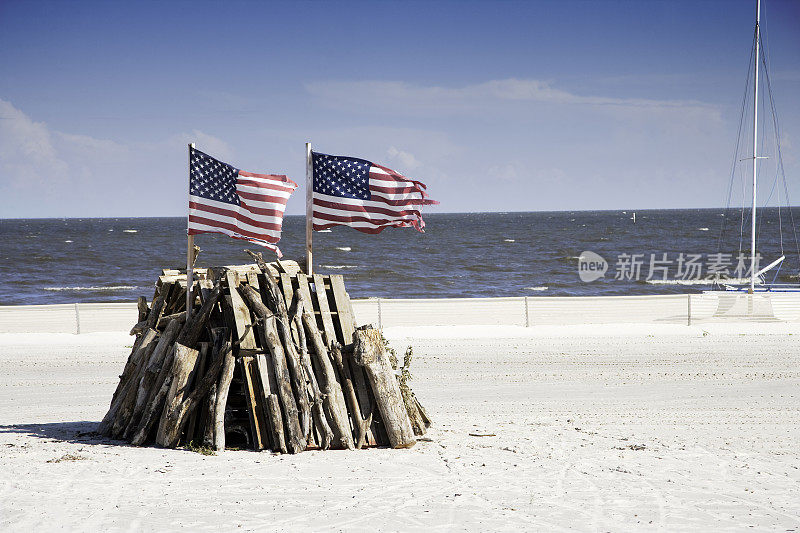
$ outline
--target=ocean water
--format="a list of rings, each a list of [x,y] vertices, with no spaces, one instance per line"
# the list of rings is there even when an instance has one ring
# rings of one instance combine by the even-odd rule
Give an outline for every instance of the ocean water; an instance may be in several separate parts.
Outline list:
[[[731,210],[725,217],[722,209],[636,210],[636,223],[631,219],[633,211],[594,211],[511,213],[427,214],[425,234],[409,229],[387,229],[379,235],[366,235],[345,226],[314,234],[315,273],[343,273],[351,297],[422,298],[516,296],[574,296],[689,293],[710,288],[709,282],[695,279],[706,276],[714,253],[730,253],[729,271],[735,270],[740,244],[740,212]],[[178,268],[185,267],[185,218],[112,218],[103,219],[0,219],[0,305],[133,301],[139,294],[152,298],[153,284],[163,267]],[[782,229],[786,261],[779,278],[783,282],[797,281],[798,257],[787,210],[783,210],[783,224],[780,230],[776,209],[764,209],[759,221],[759,248],[764,266],[781,255],[780,233]],[[206,234],[197,236],[196,243],[201,249],[198,267],[251,262],[242,249],[259,247],[221,235]],[[304,249],[304,216],[288,216],[285,221],[281,247],[285,259],[302,259]],[[578,275],[578,257],[587,250],[596,253],[610,263],[604,277],[584,283]],[[700,272],[683,267],[679,272],[679,254],[699,254]],[[745,236],[741,249],[749,251],[749,221],[744,219]],[[793,208],[793,216],[800,223],[800,208]],[[650,276],[651,253],[657,267]],[[719,242],[723,221],[728,225]]]

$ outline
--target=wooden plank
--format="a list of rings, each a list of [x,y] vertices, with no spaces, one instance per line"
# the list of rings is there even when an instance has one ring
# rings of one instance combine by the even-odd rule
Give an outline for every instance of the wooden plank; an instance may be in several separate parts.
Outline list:
[[[325,285],[325,280],[322,275],[316,274],[313,276],[316,293],[316,301],[318,305],[323,327],[322,334],[323,332],[326,347],[330,348],[331,344],[335,339],[335,329],[329,304],[327,291]]]
[[[345,289],[343,277],[341,274],[330,275],[330,281],[342,334],[340,341],[344,347],[353,343],[353,335],[355,331],[355,321],[351,301]]]
[[[354,316],[349,296],[346,291],[342,275],[331,275],[330,279],[341,337],[338,339],[343,346],[352,344],[355,330]],[[343,356],[344,370],[351,373],[352,379],[362,413],[372,413],[372,422],[366,436],[366,442],[370,445],[378,445],[376,437],[379,416],[377,410],[373,408],[368,389],[366,377],[363,368],[351,363],[352,355]]]
[[[283,273],[280,276],[280,285],[282,289],[283,294],[287,309],[291,309],[292,300],[294,292],[292,282],[292,278],[289,274]]]
[[[267,433],[264,423],[263,408],[260,404],[258,397],[258,386],[255,378],[254,357],[250,355],[242,355],[239,360],[242,372],[244,389],[248,414],[250,421],[254,450],[261,450],[268,446],[265,441]]]
[[[237,276],[233,271],[227,271],[226,276],[230,292],[231,302],[235,327],[234,341],[240,340],[240,349],[249,349],[253,350],[257,349],[248,307],[245,304],[237,288],[238,287]]]

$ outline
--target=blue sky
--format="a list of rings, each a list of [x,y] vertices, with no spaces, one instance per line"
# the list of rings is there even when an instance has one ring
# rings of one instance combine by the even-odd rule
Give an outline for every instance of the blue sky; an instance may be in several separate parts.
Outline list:
[[[286,174],[304,182],[304,141],[311,140],[318,151],[368,158],[427,183],[431,196],[442,202],[430,211],[513,211],[724,206],[751,41],[755,2],[367,2],[47,2],[3,0],[0,9],[0,217],[123,216],[179,216],[186,213],[186,142],[195,141],[199,148],[245,170]],[[763,6],[774,96],[780,113],[784,162],[794,205],[800,200],[800,2],[767,0]],[[290,215],[304,212],[302,188],[289,202]],[[775,175],[765,167],[767,187]]]

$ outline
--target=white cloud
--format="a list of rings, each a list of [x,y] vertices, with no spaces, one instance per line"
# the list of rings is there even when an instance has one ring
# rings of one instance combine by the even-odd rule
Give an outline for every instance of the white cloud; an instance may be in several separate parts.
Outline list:
[[[421,164],[413,154],[405,151],[399,150],[394,146],[390,146],[387,152],[388,157],[390,161],[397,161],[404,167],[409,170],[417,169]]]
[[[234,151],[223,140],[198,130],[169,137],[159,141],[122,144],[113,140],[96,138],[89,135],[51,130],[45,123],[36,122],[9,102],[0,98],[0,211],[5,216],[87,216],[166,215],[179,213],[185,208],[187,181],[186,145],[192,141],[216,156],[226,160]]]
[[[326,81],[307,83],[305,87],[309,94],[330,105],[359,109],[382,110],[388,112],[400,111],[439,112],[492,111],[497,105],[525,102],[561,105],[573,105],[620,108],[635,108],[648,110],[671,109],[691,109],[717,113],[716,107],[697,101],[667,100],[614,97],[576,94],[554,87],[551,81],[513,78],[486,82],[460,87],[426,86],[396,81]]]
[[[44,123],[33,121],[20,110],[14,107],[10,102],[0,99],[0,187],[18,188],[39,187],[49,182],[63,180],[67,175],[68,165],[57,156],[51,133]]]

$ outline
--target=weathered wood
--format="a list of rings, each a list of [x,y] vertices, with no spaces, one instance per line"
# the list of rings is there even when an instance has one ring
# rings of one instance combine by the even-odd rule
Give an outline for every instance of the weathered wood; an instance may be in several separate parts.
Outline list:
[[[144,352],[139,364],[134,374],[131,375],[131,379],[119,406],[110,430],[110,436],[114,438],[123,438],[125,430],[133,414],[136,405],[139,383],[152,353],[157,346],[158,337],[148,337],[142,345]],[[152,334],[149,329],[144,335],[152,336]]]
[[[175,319],[166,327],[150,357],[143,371],[140,375],[137,396],[133,413],[124,431],[124,438],[130,440],[139,424],[154,385],[160,373],[168,352],[172,349],[174,341],[181,327],[181,322]]]
[[[263,409],[258,399],[257,382],[254,373],[254,357],[248,355],[240,356],[239,361],[243,382],[248,415],[250,421],[251,433],[253,440],[253,448],[258,451],[269,446],[265,442],[267,439],[267,430],[263,416]]]
[[[121,392],[125,389],[131,374],[136,368],[139,362],[139,358],[142,354],[139,349],[144,338],[140,334],[135,340],[128,358],[122,373],[119,377],[119,381],[111,400],[109,409],[113,406]],[[106,422],[106,418],[104,417],[104,422]]]
[[[173,283],[165,283],[161,285],[159,295],[153,300],[152,308],[147,319],[147,328],[155,329],[158,322],[163,313],[166,301],[173,287]]]
[[[147,304],[147,299],[143,296],[139,296],[137,300],[138,318],[138,322],[145,321],[150,310]]]
[[[316,273],[313,277],[317,302],[319,308],[320,318],[323,324],[324,339],[327,347],[330,348],[331,344],[335,339],[335,330],[328,298],[324,277]]]
[[[199,354],[195,365],[194,374],[196,380],[205,375],[207,367],[211,345],[207,342],[200,342],[198,345]],[[195,439],[195,433],[197,429],[198,419],[201,418],[205,403],[202,401],[200,407],[192,412],[189,416],[187,426],[181,441],[187,444],[192,443]],[[216,386],[216,383],[213,383],[212,388]]]
[[[264,337],[274,365],[277,387],[277,393],[283,410],[286,426],[287,449],[291,453],[297,453],[303,451],[306,446],[305,434],[300,423],[300,415],[293,390],[292,379],[288,367],[286,355],[277,330],[276,319],[272,311],[268,309],[260,299],[260,295],[251,287],[245,285],[242,289],[242,294],[253,312],[261,319],[260,327],[263,328]],[[299,390],[305,394],[304,389],[297,384]]]
[[[230,293],[232,309],[236,330],[233,338],[239,339],[239,345],[240,349],[245,349],[252,350],[256,349],[256,344],[249,311],[237,289],[238,281],[234,272],[230,271],[226,275],[228,286]]]
[[[186,322],[177,339],[177,342],[187,347],[191,348],[195,347],[202,333],[210,314],[217,303],[222,293],[221,284],[217,284],[208,298],[203,304],[199,311],[193,312],[190,319]]]
[[[156,443],[161,446],[168,446],[168,434],[172,432],[170,414],[179,407],[192,384],[197,359],[200,351],[176,343],[173,364],[171,371],[171,384],[165,400],[165,403],[156,436]]]
[[[147,364],[147,360],[156,346],[158,334],[153,330],[148,330],[141,336],[137,348],[130,358],[120,379],[120,383],[108,411],[97,428],[98,434],[109,436],[113,434],[114,428],[121,425],[120,416],[126,402],[135,402],[135,395],[138,389],[138,378],[143,367]]]
[[[225,449],[225,412],[231,383],[233,376],[235,363],[235,359],[228,340],[229,330],[226,328],[217,328],[211,331],[215,344],[215,351],[224,350],[225,352],[223,363],[217,386],[216,402],[214,406],[213,431],[213,445],[215,450],[222,451]]]
[[[343,346],[347,346],[353,342],[353,334],[355,330],[355,321],[351,302],[349,296],[346,292],[342,275],[330,275],[330,281],[340,325],[341,326],[342,336],[341,342]]]
[[[267,305],[260,301],[260,294],[254,288],[247,286],[240,287],[243,293],[247,292],[247,299],[249,303],[260,303],[273,314],[279,337],[283,344],[285,358],[290,375],[292,387],[296,398],[300,424],[303,436],[307,439],[310,433],[312,424],[311,404],[309,404],[307,386],[308,378],[305,374],[300,357],[295,348],[288,322],[288,312],[283,298],[274,280],[269,276],[265,276],[266,289],[265,293],[268,299]]]
[[[195,410],[217,379],[227,353],[231,351],[226,339],[217,350],[219,343],[215,341],[214,359],[205,376],[197,383],[192,391],[176,408],[169,411],[165,435],[163,441],[165,446],[170,447],[176,446],[188,420],[188,416]]]
[[[371,445],[381,444],[377,437],[379,433],[377,424],[380,414],[376,413],[371,401],[366,380],[363,369],[352,363],[352,353],[348,349],[348,353],[344,354],[344,370],[351,375],[362,413],[372,412],[373,416],[368,428],[366,436],[366,442]],[[349,296],[346,292],[342,275],[331,275],[330,280],[333,297],[333,302],[336,307],[341,336],[340,341],[344,348],[349,348],[353,341],[353,334],[355,330],[355,321],[351,302]]]
[[[280,429],[280,438],[283,438],[282,423],[280,428],[273,427],[272,416],[269,411],[267,403],[269,397],[274,389],[275,380],[274,373],[271,369],[270,357],[266,354],[260,353],[255,355],[254,360],[254,373],[257,377],[258,397],[259,405],[262,410],[262,416],[265,423],[266,437],[264,438],[265,446],[275,451],[280,451],[278,436],[276,429]],[[259,335],[263,338],[263,328],[256,328]],[[263,344],[266,345],[266,339]],[[285,449],[285,441],[283,445]],[[280,416],[280,409],[278,413]]]
[[[336,373],[312,312],[308,310],[305,300],[298,294],[299,306],[301,310],[301,317],[304,328],[310,339],[313,350],[311,352],[316,364],[319,388],[323,399],[323,405],[334,436],[334,447],[348,449],[352,449],[354,445],[353,437],[348,418],[347,408],[342,388],[336,378]]]
[[[338,372],[341,377],[341,384],[346,401],[348,405],[355,434],[356,448],[359,449],[363,446],[369,426],[372,420],[371,414],[366,422],[362,417],[362,414],[354,387],[349,372],[346,371],[341,350],[341,345],[337,342],[333,342],[330,353],[331,359],[335,364]]]
[[[169,391],[171,383],[171,379],[169,370],[172,366],[174,357],[174,345],[168,351],[167,356],[162,366],[162,370],[155,382],[138,426],[134,432],[130,443],[136,446],[140,446],[146,442],[154,425],[160,418],[165,399]]]
[[[275,394],[270,394],[267,398],[266,405],[273,436],[273,451],[283,453],[287,453],[287,448],[283,428],[283,423],[278,396]]]
[[[407,448],[413,446],[416,442],[414,434],[403,400],[399,385],[393,371],[384,347],[381,335],[379,330],[369,328],[357,330],[354,335],[354,361],[366,370],[367,377],[372,388],[376,404],[389,440],[389,445],[394,448]]]
[[[202,413],[199,422],[199,426],[202,430],[202,446],[214,449],[215,408],[217,396],[218,383],[213,383],[206,398]]]

